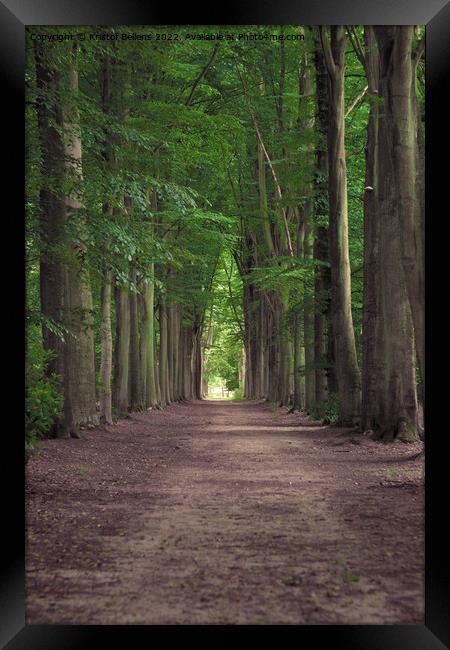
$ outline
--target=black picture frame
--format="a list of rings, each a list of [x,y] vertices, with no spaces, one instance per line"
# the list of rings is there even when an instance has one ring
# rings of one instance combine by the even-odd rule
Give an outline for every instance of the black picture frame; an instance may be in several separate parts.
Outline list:
[[[319,3],[313,0],[254,0],[195,7],[190,3],[173,10],[172,5],[145,3],[141,0],[116,1],[94,0],[0,0],[0,62],[3,75],[2,93],[3,157],[7,164],[3,173],[3,260],[7,251],[13,251],[13,261],[3,271],[5,296],[3,318],[11,325],[4,347],[9,392],[2,409],[3,434],[2,438],[4,523],[0,597],[0,645],[10,650],[96,648],[112,641],[122,647],[184,647],[199,631],[208,644],[227,646],[244,633],[253,644],[261,638],[280,644],[287,629],[299,643],[337,647],[349,650],[437,650],[450,646],[450,602],[448,584],[449,537],[441,523],[446,520],[445,505],[448,501],[447,461],[448,454],[445,424],[445,383],[434,378],[432,369],[443,364],[437,342],[448,340],[439,313],[432,318],[431,297],[439,277],[446,277],[443,271],[434,271],[437,260],[446,261],[446,238],[437,234],[445,224],[448,196],[447,161],[438,155],[448,141],[448,105],[443,97],[449,81],[450,55],[450,5],[444,0],[340,0],[325,0]],[[167,25],[270,24],[426,24],[426,190],[427,238],[426,249],[427,295],[426,533],[425,625],[300,626],[235,626],[50,626],[25,624],[24,457],[21,413],[24,401],[24,337],[23,310],[25,290],[24,237],[24,177],[23,173],[25,26],[38,25],[88,25],[143,24]]]

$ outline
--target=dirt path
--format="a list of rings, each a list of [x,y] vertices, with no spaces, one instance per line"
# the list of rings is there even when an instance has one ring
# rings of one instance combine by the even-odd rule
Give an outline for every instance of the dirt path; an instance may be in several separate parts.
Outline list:
[[[31,624],[174,624],[178,623],[299,624],[423,623],[423,460],[409,460],[421,445],[377,444],[346,430],[315,426],[296,415],[261,403],[212,401],[170,406],[167,410],[135,415],[106,430],[86,431],[84,440],[46,441],[27,467],[27,622]]]

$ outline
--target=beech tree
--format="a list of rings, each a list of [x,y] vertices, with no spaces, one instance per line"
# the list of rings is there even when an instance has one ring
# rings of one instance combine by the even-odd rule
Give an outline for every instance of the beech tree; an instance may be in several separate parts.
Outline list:
[[[64,278],[63,310],[68,330],[64,350],[64,401],[65,423],[71,435],[77,437],[80,425],[95,426],[98,422],[95,400],[95,369],[93,319],[93,304],[88,267],[86,261],[86,248],[84,242],[84,219],[82,215],[82,164],[81,137],[78,112],[75,101],[70,93],[68,104],[63,108],[63,128],[65,143],[65,163],[68,173],[69,189],[65,196],[66,216],[66,224],[70,227],[75,220],[79,238],[69,244],[69,252],[72,256],[71,262],[65,266]],[[69,70],[69,90],[76,94],[78,90],[78,71],[73,60],[73,68]],[[76,48],[73,54],[74,60],[77,52]]]
[[[329,77],[328,153],[330,226],[329,235],[329,253],[330,257],[332,290],[331,297],[332,323],[334,342],[334,354],[338,392],[340,396],[340,420],[342,424],[354,424],[359,419],[361,382],[357,358],[351,308],[351,284],[348,239],[347,175],[346,166],[344,94],[346,33],[344,26],[331,26],[329,37],[324,27],[320,27],[320,32],[325,62]]]
[[[53,91],[49,106],[42,94],[37,105],[41,140],[41,149],[44,170],[49,172],[52,189],[41,189],[41,217],[43,238],[47,246],[50,259],[43,255],[41,265],[41,307],[43,315],[58,323],[64,323],[64,339],[60,340],[47,326],[43,327],[43,345],[55,351],[55,357],[49,370],[59,373],[64,400],[64,417],[55,424],[55,433],[58,437],[79,436],[79,426],[84,425],[95,426],[98,422],[95,403],[95,385],[94,342],[92,312],[93,307],[89,273],[86,263],[86,249],[83,241],[84,221],[82,214],[82,199],[80,185],[82,181],[82,159],[79,115],[75,99],[78,90],[77,49],[67,51],[67,69],[64,74],[58,71],[41,45],[36,45],[36,75],[38,88],[45,93],[48,83]],[[66,244],[67,263],[61,264],[62,250]],[[67,241],[67,230],[74,235]]]
[[[393,158],[393,169],[398,205],[398,217],[401,230],[400,253],[414,326],[416,348],[423,382],[425,374],[424,295],[424,170],[423,159],[424,153],[423,130],[416,90],[418,64],[424,49],[424,38],[414,45],[414,26],[399,26],[397,27],[374,28],[381,58],[381,80],[380,89],[384,104],[386,135]]]
[[[329,250],[328,231],[329,227],[328,208],[328,157],[327,142],[328,120],[328,79],[320,39],[316,33],[314,58],[316,87],[316,117],[315,126],[317,134],[315,182],[315,217],[316,223],[314,245],[314,258],[322,263],[316,268],[315,283],[315,318],[314,322],[316,379],[315,377],[316,402],[320,404],[326,400],[328,391],[335,393],[337,389],[333,364],[334,351],[330,307],[330,295],[331,279],[329,262]]]
[[[376,428],[379,420],[379,409],[378,392],[382,383],[382,325],[380,309],[381,292],[380,277],[381,268],[380,249],[380,236],[378,171],[379,139],[378,133],[380,65],[378,50],[375,46],[375,35],[372,27],[364,26],[364,47],[360,42],[358,35],[354,29],[350,32],[355,51],[364,68],[367,79],[370,105],[367,128],[367,141],[365,151],[364,224],[364,289],[363,312],[363,351],[362,384],[361,427],[363,431]]]
[[[40,309],[44,320],[42,327],[42,341],[44,350],[51,352],[55,356],[46,364],[46,372],[48,376],[56,374],[58,378],[58,390],[63,393],[64,359],[64,348],[61,333],[56,330],[53,324],[62,322],[62,317],[64,286],[64,268],[62,260],[57,251],[63,244],[65,213],[64,201],[61,193],[64,171],[64,146],[61,134],[63,126],[62,104],[57,100],[61,85],[62,73],[54,68],[50,51],[37,41],[34,43],[36,86],[36,108],[43,181],[39,193],[39,237],[40,241],[39,282]],[[52,425],[52,431],[55,436],[65,435],[63,422],[58,418]]]

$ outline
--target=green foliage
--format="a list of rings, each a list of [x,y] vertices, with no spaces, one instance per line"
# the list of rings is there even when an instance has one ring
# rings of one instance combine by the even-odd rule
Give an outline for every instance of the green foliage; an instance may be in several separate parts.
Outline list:
[[[67,469],[73,472],[81,475],[85,475],[91,471],[91,468],[87,466],[68,465],[70,466],[67,466]]]
[[[360,579],[359,576],[351,574],[345,573],[343,576],[343,580],[346,582],[359,582]]]
[[[242,284],[233,259],[228,252],[224,252],[218,261],[211,294],[211,305],[207,319],[207,325],[205,329],[206,342],[205,353],[205,370],[208,382],[212,387],[214,379],[219,379],[224,382],[228,390],[233,391],[239,387],[239,369],[242,362],[243,330],[243,320],[241,299],[242,289]]]
[[[244,390],[242,386],[240,386],[234,389],[232,399],[234,401],[240,401],[244,399]]]
[[[25,440],[27,452],[31,452],[36,447],[37,441],[48,433],[54,421],[62,413],[62,397],[57,388],[58,377],[54,375],[47,377],[45,373],[48,364],[52,357],[52,353],[44,351],[40,342],[34,337],[29,337],[27,352],[27,358],[26,377],[27,381],[26,390],[25,415]]]
[[[329,393],[327,400],[324,401],[316,405],[310,410],[309,415],[310,419],[315,420],[322,420],[324,424],[329,424],[333,425],[338,422],[339,410],[339,397],[337,393]]]

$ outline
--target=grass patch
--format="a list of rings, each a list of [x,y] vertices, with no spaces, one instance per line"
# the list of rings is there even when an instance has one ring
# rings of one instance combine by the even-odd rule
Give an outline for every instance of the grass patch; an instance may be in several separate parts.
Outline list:
[[[396,469],[390,468],[385,470],[384,475],[387,478],[391,480],[399,480],[412,479],[417,476],[417,470],[408,468],[402,469]]]
[[[417,430],[411,427],[405,427],[397,436],[397,440],[407,443],[412,443],[416,442],[420,440],[419,434]]]
[[[77,473],[81,475],[83,475],[88,473],[93,469],[87,466],[82,466],[70,465],[66,467],[69,470]]]
[[[283,584],[287,586],[300,586],[302,583],[302,578],[299,576],[292,575],[282,580]]]
[[[329,393],[328,398],[324,401],[317,404],[309,410],[308,415],[311,420],[322,420],[324,424],[334,425],[338,423],[339,417],[339,396],[335,393]]]
[[[356,583],[354,582],[359,582],[360,579],[359,576],[352,574],[348,573],[344,573],[343,578],[344,581],[347,582],[351,582]]]
[[[245,399],[243,394],[244,392],[242,387],[236,388],[233,392],[231,399],[233,401],[241,401]]]
[[[269,620],[268,616],[264,615],[257,617],[257,622],[260,623],[268,623],[269,621]]]
[[[41,441],[37,440],[35,440],[32,442],[25,441],[25,462],[28,462],[29,459],[38,455],[39,450],[41,443]]]

